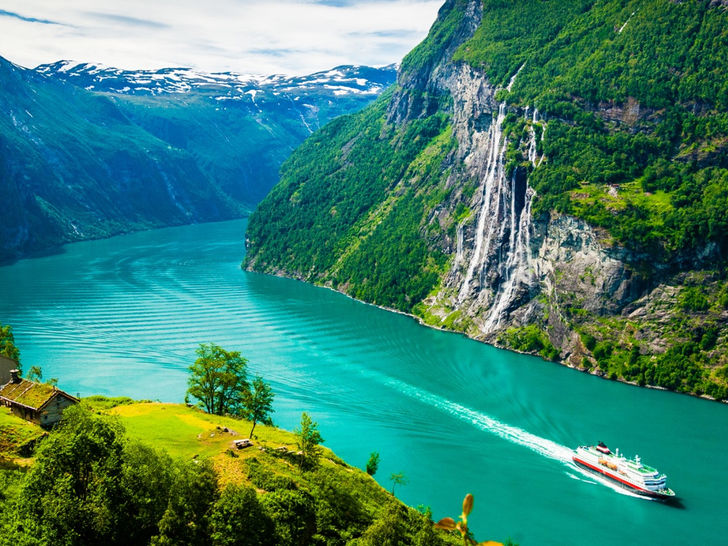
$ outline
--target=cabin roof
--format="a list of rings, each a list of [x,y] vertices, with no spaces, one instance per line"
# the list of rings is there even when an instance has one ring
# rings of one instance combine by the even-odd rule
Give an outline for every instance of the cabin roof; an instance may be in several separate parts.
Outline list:
[[[51,385],[29,381],[25,379],[21,379],[17,382],[11,381],[0,387],[0,398],[15,404],[21,405],[34,410],[40,410],[46,405],[56,396],[61,395],[75,402],[79,401],[76,398],[62,391]]]

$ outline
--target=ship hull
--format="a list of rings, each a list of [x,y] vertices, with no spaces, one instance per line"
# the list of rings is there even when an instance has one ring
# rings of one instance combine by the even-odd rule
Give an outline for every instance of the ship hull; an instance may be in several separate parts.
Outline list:
[[[586,461],[579,459],[576,455],[571,458],[576,465],[590,472],[604,477],[623,488],[641,496],[666,501],[671,501],[676,499],[675,495],[658,491],[654,491],[642,488],[619,476],[612,473],[606,468],[601,468]]]

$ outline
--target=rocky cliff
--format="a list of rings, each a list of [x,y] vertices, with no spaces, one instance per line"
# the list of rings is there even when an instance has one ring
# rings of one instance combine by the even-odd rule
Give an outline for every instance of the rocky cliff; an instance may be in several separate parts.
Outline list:
[[[332,287],[362,299],[415,314],[430,325],[459,331],[493,344],[540,355],[614,378],[721,398],[728,396],[728,289],[724,267],[728,238],[727,106],[722,94],[728,87],[724,77],[715,82],[712,70],[727,59],[707,61],[705,53],[725,46],[720,29],[728,17],[721,7],[700,1],[669,5],[653,2],[577,2],[558,6],[538,1],[510,4],[488,1],[447,0],[427,39],[403,60],[396,88],[365,112],[324,129],[306,142],[283,168],[281,181],[250,219],[247,268],[297,277]]]

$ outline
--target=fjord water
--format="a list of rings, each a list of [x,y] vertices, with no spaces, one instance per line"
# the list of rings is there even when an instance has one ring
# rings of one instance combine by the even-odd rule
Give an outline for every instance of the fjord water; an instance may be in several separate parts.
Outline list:
[[[349,463],[363,467],[371,450],[382,454],[378,480],[388,488],[390,473],[403,471],[410,482],[395,491],[407,504],[431,506],[436,518],[459,513],[463,495],[470,491],[476,498],[470,524],[480,540],[511,537],[522,544],[719,544],[728,540],[725,494],[728,489],[728,406],[718,403],[606,381],[535,358],[498,350],[457,335],[422,327],[413,320],[304,283],[241,271],[245,222],[239,221],[165,229],[69,245],[58,255],[29,259],[0,268],[0,322],[13,325],[24,366],[41,365],[45,377],[59,377],[61,388],[83,396],[95,393],[182,402],[186,385],[186,371],[200,342],[212,342],[240,351],[250,360],[249,369],[271,381],[276,396],[274,421],[281,427],[294,429],[304,409],[313,415],[328,446]],[[631,455],[635,453],[669,475],[669,483],[684,501],[677,508],[623,494],[579,472],[569,464],[569,448],[601,440]]]

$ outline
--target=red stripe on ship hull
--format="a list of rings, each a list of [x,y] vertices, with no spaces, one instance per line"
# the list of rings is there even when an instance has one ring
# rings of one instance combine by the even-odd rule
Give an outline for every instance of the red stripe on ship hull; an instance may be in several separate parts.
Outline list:
[[[644,489],[629,482],[619,477],[589,463],[580,459],[573,455],[572,460],[577,463],[583,465],[604,475],[629,487],[638,491],[653,495],[657,493],[649,490]]]

